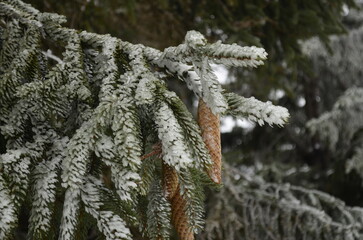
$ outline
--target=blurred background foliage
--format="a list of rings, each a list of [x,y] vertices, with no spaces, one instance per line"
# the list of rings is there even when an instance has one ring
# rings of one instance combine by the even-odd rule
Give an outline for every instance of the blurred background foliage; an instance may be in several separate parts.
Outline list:
[[[140,43],[160,49],[181,43],[187,31],[193,29],[200,31],[211,41],[221,40],[228,43],[236,43],[242,45],[254,45],[264,47],[269,55],[265,65],[255,70],[247,69],[228,69],[228,77],[224,85],[228,89],[246,97],[253,96],[263,101],[268,100],[288,108],[291,115],[290,123],[283,129],[233,123],[235,127],[230,131],[222,133],[222,141],[225,161],[236,167],[243,165],[254,166],[266,181],[280,183],[285,182],[318,189],[331,194],[341,199],[348,205],[363,206],[363,194],[361,180],[356,172],[345,173],[345,157],[340,155],[338,150],[333,154],[319,137],[310,135],[306,125],[310,119],[317,118],[323,113],[330,110],[338,97],[349,87],[362,87],[361,57],[363,53],[358,45],[362,45],[363,35],[359,33],[363,20],[363,15],[359,10],[362,2],[351,0],[294,0],[158,0],[26,0],[41,11],[55,12],[66,16],[68,20],[67,27],[99,33],[106,33],[134,43]],[[196,98],[180,84],[171,80],[170,85],[192,109]],[[349,35],[356,31],[356,38],[361,39],[352,42]]]

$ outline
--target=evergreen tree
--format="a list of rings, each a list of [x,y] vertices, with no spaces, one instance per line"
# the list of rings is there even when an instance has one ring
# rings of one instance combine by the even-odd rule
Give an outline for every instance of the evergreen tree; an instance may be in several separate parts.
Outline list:
[[[346,21],[350,30],[349,34],[345,36],[333,37],[331,41],[334,49],[334,54],[330,55],[323,48],[319,51],[315,50],[321,47],[321,43],[316,39],[312,39],[305,44],[305,51],[313,61],[314,65],[314,70],[318,78],[323,79],[319,83],[319,95],[321,99],[320,115],[308,122],[307,126],[311,135],[316,137],[316,148],[325,153],[328,162],[326,171],[334,172],[331,178],[336,179],[332,184],[337,184],[342,181],[337,176],[346,176],[347,180],[347,184],[351,185],[352,191],[355,189],[361,189],[361,182],[363,178],[361,155],[361,143],[362,139],[361,132],[362,127],[361,123],[362,113],[361,105],[362,93],[362,69],[359,63],[363,60],[362,57],[363,46],[361,40],[363,35],[362,20],[362,11],[354,11],[348,15]],[[346,196],[345,190],[337,188],[333,192],[337,195],[347,199],[351,204],[360,204],[361,195],[357,194],[350,199]],[[327,95],[322,89],[330,91]]]
[[[358,207],[349,207],[342,201],[324,192],[286,183],[272,183],[264,180],[266,167],[244,166],[238,168],[225,165],[225,187],[208,202],[208,214],[206,222],[206,228],[200,238],[207,240],[220,240],[224,239],[231,240],[244,240],[257,239],[261,240],[284,239],[325,240],[357,240],[362,239],[363,235],[362,223],[363,219],[363,209]],[[289,175],[295,174],[290,170]],[[295,173],[299,170],[295,169]]]
[[[315,81],[314,91],[310,95],[316,103],[314,116],[294,110],[289,128],[298,128],[293,133],[297,139],[290,139],[291,148],[282,149],[257,149],[261,152],[271,152],[255,155],[255,162],[250,165],[246,159],[247,151],[243,151],[245,163],[236,167],[226,166],[225,185],[221,192],[211,197],[207,209],[206,231],[202,235],[202,239],[346,239],[362,239],[362,181],[363,177],[362,158],[362,67],[362,11],[351,11],[344,21],[349,31],[347,35],[330,37],[330,51],[318,37],[302,43],[302,50],[312,64],[311,73],[303,72],[299,74],[311,81]],[[301,149],[317,157],[310,160],[310,165],[299,164],[298,160],[305,156],[299,156],[296,152]],[[276,162],[269,162],[263,159],[268,153]],[[312,188],[323,190],[340,197],[343,201],[321,191]],[[284,141],[273,144],[283,146]],[[230,153],[230,158],[237,156]]]
[[[109,35],[102,35],[61,27],[66,18],[56,14],[42,13],[19,0],[1,0],[0,5],[0,98],[1,134],[6,142],[6,147],[0,157],[0,239],[13,239],[20,211],[29,211],[29,227],[27,233],[29,239],[84,239],[95,225],[99,229],[97,234],[107,239],[132,239],[138,226],[144,236],[153,239],[168,239],[171,234],[171,223],[181,239],[194,239],[194,235],[203,225],[203,185],[220,183],[220,150],[218,129],[209,129],[206,124],[219,122],[218,116],[227,114],[239,117],[245,117],[257,123],[282,126],[290,115],[285,108],[226,92],[219,84],[210,64],[214,63],[232,67],[255,67],[261,65],[268,55],[262,48],[223,44],[219,41],[210,45],[200,32],[188,31],[183,44],[160,51],[143,45],[132,44]],[[200,99],[199,126],[180,98],[166,86],[168,79],[181,79]],[[54,55],[44,47],[54,45],[63,51],[62,58]]]

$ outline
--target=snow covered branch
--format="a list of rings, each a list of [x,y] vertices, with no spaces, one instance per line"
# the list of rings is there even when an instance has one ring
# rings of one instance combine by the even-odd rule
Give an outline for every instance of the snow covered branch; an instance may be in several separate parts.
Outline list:
[[[201,130],[193,116],[180,98],[166,87],[167,76],[184,81],[190,90],[204,100],[213,115],[229,114],[263,123],[283,125],[288,117],[287,109],[253,99],[248,99],[225,93],[211,66],[212,62],[230,67],[254,67],[262,65],[268,54],[262,48],[223,44],[219,42],[209,44],[200,32],[188,31],[183,44],[160,51],[138,44],[133,44],[114,37],[70,29],[62,26],[66,18],[52,13],[42,13],[19,0],[1,0],[0,6],[0,50],[0,134],[6,138],[6,152],[0,156],[0,238],[9,237],[16,226],[20,207],[27,205],[30,198],[29,239],[50,239],[56,236],[63,240],[76,239],[83,218],[91,217],[106,239],[131,239],[131,228],[136,227],[134,215],[146,216],[143,233],[154,239],[167,239],[171,234],[169,224],[161,228],[160,223],[168,220],[172,211],[168,197],[158,198],[164,193],[158,184],[162,179],[162,166],[166,164],[173,170],[178,178],[178,195],[182,203],[188,234],[194,238],[194,233],[203,226],[203,185],[211,184],[205,172],[212,163],[210,153],[201,135]],[[142,157],[150,147],[161,143],[161,152],[156,159],[150,160]],[[56,57],[50,50],[43,52],[45,41],[63,47],[63,53]],[[147,202],[148,210],[138,208],[140,203]]]

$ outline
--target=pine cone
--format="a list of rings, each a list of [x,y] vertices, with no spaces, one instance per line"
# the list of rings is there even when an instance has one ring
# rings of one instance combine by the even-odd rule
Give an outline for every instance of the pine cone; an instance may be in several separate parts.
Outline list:
[[[175,196],[178,186],[178,176],[175,170],[171,167],[165,163],[163,161],[162,165],[163,177],[163,190],[164,188],[166,198],[170,201]]]
[[[202,137],[211,156],[212,161],[212,165],[207,171],[208,175],[215,183],[220,184],[221,182],[221,163],[222,165],[221,158],[222,158],[221,151],[220,126],[220,122],[219,115],[214,115],[211,110],[201,98],[198,106],[198,122],[202,132]]]
[[[181,196],[179,184],[175,194],[175,195],[171,201],[172,217],[172,221],[175,228],[178,234],[180,240],[194,240],[194,234],[189,224],[189,219],[186,213],[187,202],[185,198],[183,198],[182,194]]]
[[[167,198],[171,204],[172,218],[172,222],[178,234],[180,240],[194,240],[194,235],[189,225],[189,220],[186,214],[186,210],[187,202],[180,193],[180,188],[179,183],[178,176],[175,170],[171,167],[163,162],[162,164],[163,176],[163,187]]]

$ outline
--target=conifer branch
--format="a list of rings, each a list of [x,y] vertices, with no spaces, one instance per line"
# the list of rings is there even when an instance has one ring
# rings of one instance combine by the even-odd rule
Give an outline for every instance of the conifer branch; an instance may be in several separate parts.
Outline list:
[[[170,217],[171,212],[171,208],[170,204],[164,195],[161,187],[159,183],[155,182],[150,189],[148,209],[147,211],[148,219],[147,225],[148,234],[151,240],[163,240],[170,239],[171,223],[170,225],[171,215]]]
[[[211,67],[211,62],[228,66],[259,66],[267,55],[263,49],[218,43],[208,44],[204,36],[197,32],[190,31],[181,45],[160,51],[146,46],[133,44],[114,37],[70,29],[62,26],[66,18],[52,13],[42,13],[19,0],[1,0],[0,5],[0,20],[5,24],[0,26],[1,39],[0,54],[0,129],[7,142],[6,153],[0,155],[0,198],[6,205],[0,203],[0,214],[5,214],[6,218],[0,218],[0,237],[9,237],[16,226],[20,207],[24,205],[26,197],[30,195],[31,203],[28,237],[33,239],[48,238],[57,234],[61,240],[71,240],[78,237],[77,232],[85,223],[79,219],[86,213],[93,217],[100,232],[108,239],[132,239],[131,232],[127,227],[135,225],[136,206],[141,199],[147,202],[149,212],[144,212],[146,232],[152,239],[168,239],[170,233],[167,221],[171,218],[182,239],[194,239],[194,234],[203,227],[204,207],[202,174],[213,164],[208,149],[213,148],[203,141],[202,132],[191,113],[175,93],[168,90],[164,77],[168,75],[185,81],[189,89],[204,101],[213,115],[229,113],[282,126],[288,115],[285,109],[250,100],[246,103],[242,99],[225,93]],[[42,50],[44,40],[65,48],[61,58],[51,57],[57,62],[52,66]],[[148,159],[153,155],[159,155],[159,149],[154,153],[143,155],[147,146],[161,142],[161,159]],[[50,231],[54,222],[60,222],[58,234]],[[61,216],[55,213],[56,206],[61,201],[63,205]],[[105,187],[101,180],[105,178],[109,181]]]
[[[206,230],[200,239],[220,239],[220,238],[237,240],[258,238],[262,240],[273,239],[307,239],[311,238],[339,240],[357,240],[362,238],[361,223],[363,212],[361,208],[353,208],[346,206],[344,202],[332,196],[322,192],[288,184],[282,184],[268,183],[258,176],[253,168],[244,167],[239,169],[233,168],[225,164],[225,182],[225,186],[215,197],[211,202],[210,210],[206,220]]]
[[[10,238],[10,234],[12,229],[15,227],[17,219],[17,212],[10,192],[7,186],[7,184],[3,178],[1,174],[0,177],[0,215],[3,216],[0,220],[0,238],[5,239]]]
[[[271,127],[274,124],[279,126],[283,126],[288,120],[289,116],[287,109],[279,106],[275,106],[270,102],[262,102],[258,100],[253,97],[249,98],[245,98],[237,95],[233,93],[226,93],[225,96],[227,99],[229,107],[228,111],[225,114],[230,115],[237,117],[243,117],[256,122],[260,125],[264,125],[264,122],[268,123]]]
[[[318,118],[310,120],[307,125],[311,135],[318,135],[320,140],[325,144],[326,144],[331,152],[338,152],[346,159],[340,159],[346,161],[346,172],[348,173],[354,170],[363,178],[363,165],[361,160],[363,149],[361,134],[360,132],[363,127],[363,115],[361,110],[363,102],[363,89],[359,88],[353,87],[345,91],[345,92],[335,103],[331,111],[324,113]]]

